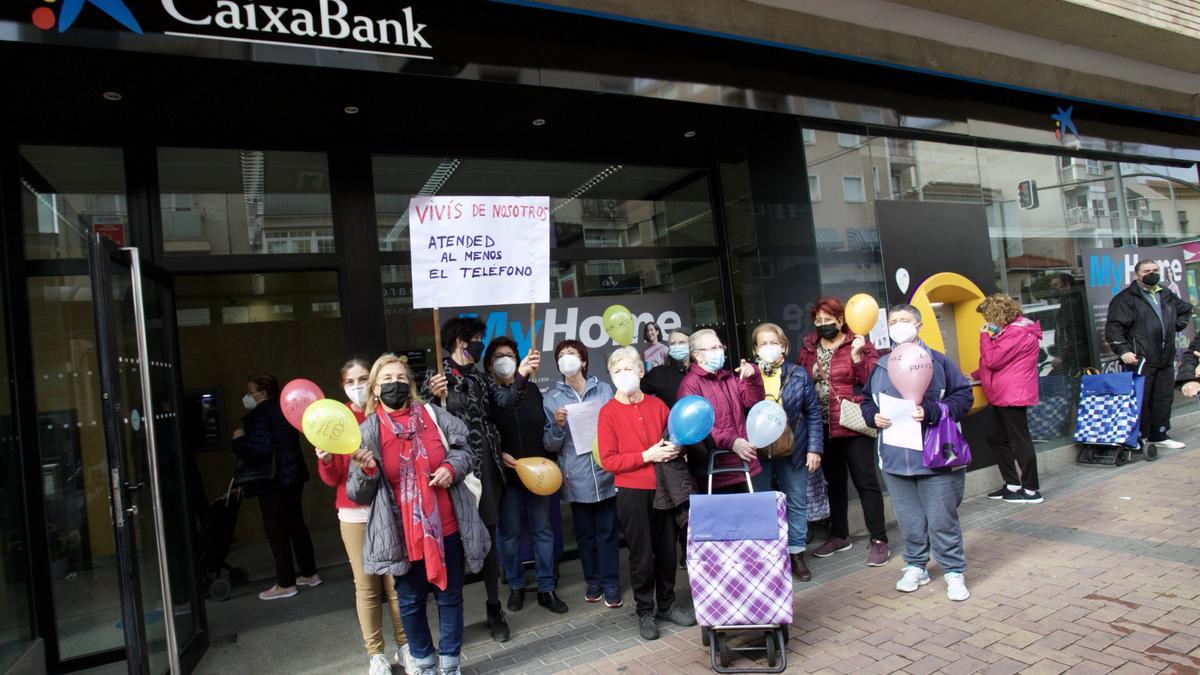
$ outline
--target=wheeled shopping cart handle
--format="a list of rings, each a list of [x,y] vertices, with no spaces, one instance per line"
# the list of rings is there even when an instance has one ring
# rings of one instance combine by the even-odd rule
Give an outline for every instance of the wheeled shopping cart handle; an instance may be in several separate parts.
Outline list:
[[[749,493],[754,492],[750,473],[748,463],[744,460],[739,459],[742,468],[733,467],[715,468],[716,459],[723,454],[733,454],[736,458],[736,454],[732,450],[718,449],[709,453],[708,466],[708,494],[713,494],[713,476],[717,474],[721,474],[744,473]]]

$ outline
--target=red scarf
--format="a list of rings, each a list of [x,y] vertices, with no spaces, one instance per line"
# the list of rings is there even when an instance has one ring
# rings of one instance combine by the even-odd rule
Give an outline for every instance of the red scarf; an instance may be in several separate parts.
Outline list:
[[[428,581],[443,591],[447,585],[441,515],[435,490],[429,483],[433,470],[422,437],[427,426],[427,415],[419,403],[411,402],[408,411],[397,411],[386,416],[381,408],[378,414],[385,445],[390,438],[399,444],[399,491],[394,496],[398,507],[408,558],[412,562],[423,561]],[[397,422],[407,417],[407,425],[402,429]]]

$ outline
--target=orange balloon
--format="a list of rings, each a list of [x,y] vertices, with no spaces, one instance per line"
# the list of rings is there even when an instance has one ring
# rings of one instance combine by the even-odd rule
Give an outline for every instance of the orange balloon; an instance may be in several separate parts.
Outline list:
[[[554,494],[560,489],[562,482],[562,473],[554,462],[542,457],[522,458],[517,460],[516,473],[526,488],[535,494],[543,496],[548,496]]]
[[[878,321],[879,306],[875,299],[866,293],[860,293],[851,297],[845,305],[845,322],[855,334],[866,336]]]

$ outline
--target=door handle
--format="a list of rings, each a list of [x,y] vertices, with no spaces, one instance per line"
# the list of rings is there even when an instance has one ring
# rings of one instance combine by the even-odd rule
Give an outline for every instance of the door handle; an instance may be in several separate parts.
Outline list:
[[[124,489],[129,492],[136,492],[145,487],[145,482],[139,482],[135,484],[131,483],[124,483]]]
[[[132,505],[125,509],[126,513],[130,515],[130,516],[134,516],[138,515],[139,511],[139,507],[136,505]]]

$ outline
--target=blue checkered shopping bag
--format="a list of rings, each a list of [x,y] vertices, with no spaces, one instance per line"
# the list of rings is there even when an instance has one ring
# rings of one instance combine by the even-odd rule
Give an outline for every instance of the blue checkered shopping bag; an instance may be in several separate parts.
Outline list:
[[[1145,377],[1131,372],[1084,375],[1081,380],[1080,401],[1076,422],[1074,440],[1079,443],[1117,445],[1137,447],[1139,443],[1139,422]]]

